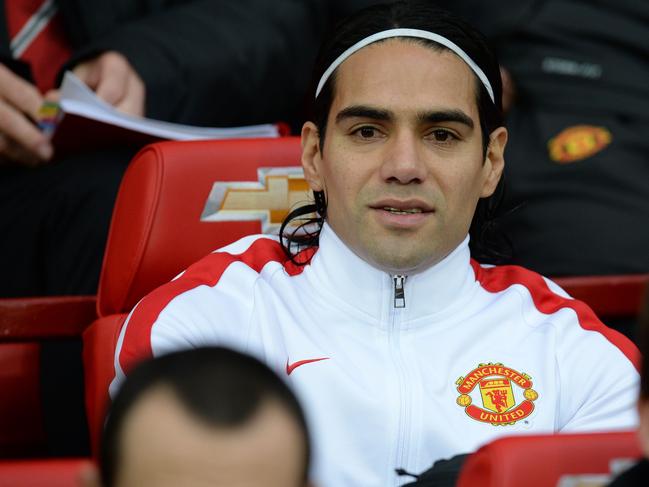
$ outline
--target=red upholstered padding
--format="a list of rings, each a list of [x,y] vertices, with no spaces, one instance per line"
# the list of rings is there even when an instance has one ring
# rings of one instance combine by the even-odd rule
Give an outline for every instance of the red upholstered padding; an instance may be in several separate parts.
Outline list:
[[[8,298],[0,299],[0,457],[15,457],[41,455],[45,453],[46,445],[46,433],[44,428],[41,392],[40,357],[41,341],[48,339],[79,337],[82,332],[96,317],[96,300],[94,296],[61,296],[57,297]]]
[[[41,459],[39,460],[0,461],[0,487],[81,487],[80,476],[83,469],[90,468],[90,461],[86,459]]]
[[[519,436],[498,439],[484,446],[468,458],[462,470],[457,487],[541,487],[556,486],[561,478],[566,475],[609,474],[612,461],[634,459],[641,457],[641,451],[635,432],[617,432],[611,433]]]
[[[553,280],[562,287],[573,297],[587,303],[599,317],[629,317],[637,315],[642,305],[649,279],[649,274],[633,275],[592,276],[564,277]]]
[[[127,315],[123,314],[117,314],[99,319],[86,329],[83,335],[84,348],[83,353],[86,409],[92,450],[95,455],[99,452],[99,444],[109,399],[108,388],[114,376],[114,353],[121,327]]]
[[[257,168],[262,167],[299,166],[301,153],[299,137],[285,137],[276,139],[256,139],[213,141],[165,142],[151,145],[143,149],[132,161],[123,179],[114,210],[99,288],[98,309],[100,317],[129,311],[139,299],[156,287],[171,279],[186,267],[210,252],[243,236],[261,231],[259,221],[201,222],[200,218],[214,181],[258,181]]]
[[[41,409],[39,364],[40,344],[36,343],[1,343],[0,348],[0,457],[30,455],[37,453],[42,453],[45,443],[45,434]]]
[[[96,317],[96,296],[58,296],[54,297],[9,298],[0,299],[0,339],[5,341],[51,338],[78,337],[81,333]]]

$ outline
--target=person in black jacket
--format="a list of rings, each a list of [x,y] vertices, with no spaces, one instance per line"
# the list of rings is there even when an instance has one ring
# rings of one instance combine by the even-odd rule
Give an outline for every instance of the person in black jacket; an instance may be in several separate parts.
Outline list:
[[[501,218],[502,227],[513,244],[514,262],[549,276],[649,273],[649,172],[649,17],[649,3],[632,0],[503,0],[496,5],[475,0],[464,0],[457,5],[493,42],[501,64],[510,75],[509,108],[506,120],[511,139],[506,152],[508,163],[505,173],[507,189],[503,207],[512,210]]]
[[[70,68],[104,99],[126,113],[193,125],[227,126],[287,120],[296,117],[308,82],[308,73],[323,27],[319,19],[324,6],[319,2],[243,0],[238,2],[185,0],[113,1],[47,0],[35,20],[50,19],[55,34],[44,42],[50,47],[59,43],[61,47],[28,62],[21,51],[21,22],[29,18],[19,11],[22,5],[36,1],[0,2],[0,229],[0,266],[2,270],[0,296],[9,297],[34,295],[95,294],[113,201],[123,171],[138,147],[121,146],[58,158],[46,137],[33,123],[45,98],[56,98],[56,82],[51,75]],[[46,68],[51,78],[44,83],[37,75]]]

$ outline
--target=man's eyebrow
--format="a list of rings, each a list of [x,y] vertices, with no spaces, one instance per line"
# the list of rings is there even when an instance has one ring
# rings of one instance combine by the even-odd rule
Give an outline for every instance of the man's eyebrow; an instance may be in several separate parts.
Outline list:
[[[474,126],[474,122],[467,114],[460,110],[442,110],[438,111],[424,112],[418,114],[418,120],[423,123],[456,122],[466,125],[473,130]]]
[[[387,121],[393,119],[393,114],[388,110],[375,108],[373,107],[361,105],[352,105],[341,110],[336,116],[336,122],[338,123],[345,119],[352,118],[364,118]]]
[[[336,116],[337,123],[349,118],[364,118],[376,120],[388,121],[394,119],[394,114],[389,110],[362,105],[352,105],[341,110]],[[417,119],[421,123],[459,122],[465,125],[472,129],[474,128],[474,122],[467,114],[460,110],[439,110],[422,112],[417,115]]]

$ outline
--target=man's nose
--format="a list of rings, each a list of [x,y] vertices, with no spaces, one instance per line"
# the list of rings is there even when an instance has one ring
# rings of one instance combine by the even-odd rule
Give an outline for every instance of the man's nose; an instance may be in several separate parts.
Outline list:
[[[426,167],[423,159],[424,155],[422,152],[423,148],[421,142],[416,135],[405,131],[395,134],[387,144],[383,162],[381,166],[381,176],[384,181],[403,184],[418,183],[422,182],[425,178],[426,174]]]

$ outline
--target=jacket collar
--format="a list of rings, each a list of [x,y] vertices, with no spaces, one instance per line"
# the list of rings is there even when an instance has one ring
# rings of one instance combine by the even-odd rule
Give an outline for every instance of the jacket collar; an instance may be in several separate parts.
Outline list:
[[[311,275],[313,285],[330,295],[332,294],[352,307],[379,320],[394,303],[394,280],[389,274],[372,266],[358,256],[344,244],[329,225],[325,224],[320,234],[319,247],[311,262]],[[410,320],[442,312],[463,297],[475,287],[475,275],[470,264],[469,237],[467,236],[462,243],[440,262],[424,271],[406,278],[404,290],[406,311]]]

